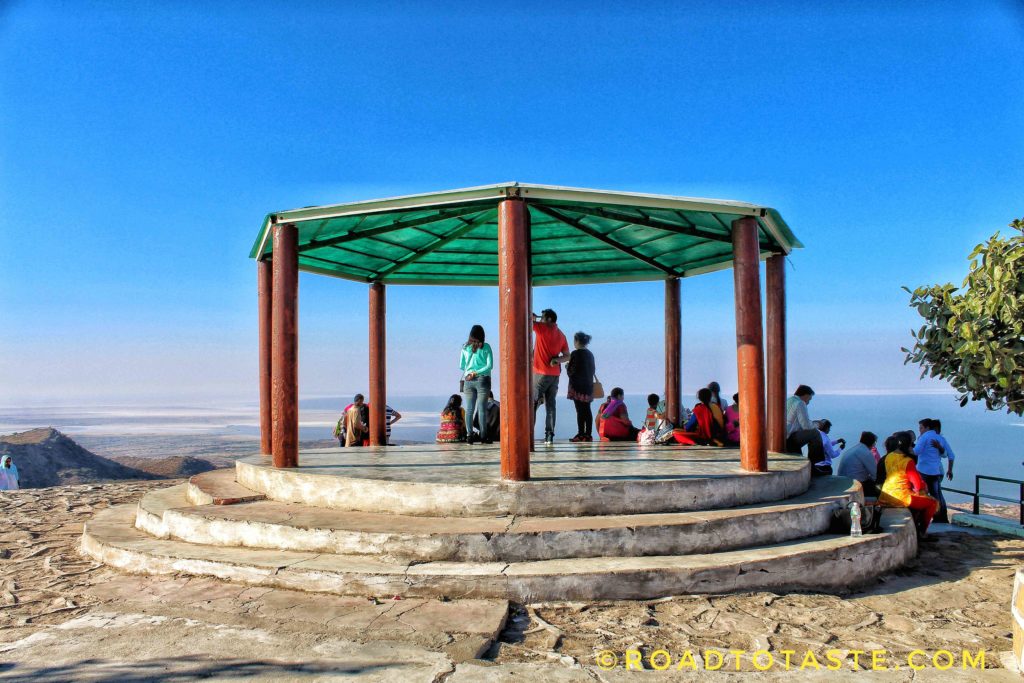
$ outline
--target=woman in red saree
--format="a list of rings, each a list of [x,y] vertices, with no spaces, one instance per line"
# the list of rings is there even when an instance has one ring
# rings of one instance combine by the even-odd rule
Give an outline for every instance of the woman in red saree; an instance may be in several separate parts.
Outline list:
[[[610,392],[608,400],[599,407],[596,426],[602,441],[628,441],[635,440],[639,430],[632,425],[628,412],[623,400],[624,392],[622,388],[616,387]]]
[[[721,446],[724,442],[724,418],[719,410],[717,414],[712,410],[711,402],[712,392],[706,388],[701,388],[697,394],[698,402],[694,407],[689,421],[681,428],[674,430],[675,441],[684,445],[708,445]]]

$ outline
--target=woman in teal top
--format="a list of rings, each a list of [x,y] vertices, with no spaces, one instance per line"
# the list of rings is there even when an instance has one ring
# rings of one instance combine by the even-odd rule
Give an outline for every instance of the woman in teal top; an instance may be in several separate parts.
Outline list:
[[[491,386],[491,374],[493,367],[493,356],[491,348],[485,341],[485,334],[482,325],[474,325],[471,329],[468,340],[463,346],[460,361],[460,368],[463,372],[463,392],[465,396],[468,442],[472,444],[478,441],[485,443],[493,443],[493,435],[487,434],[487,401]],[[479,427],[479,432],[474,432],[474,426]]]

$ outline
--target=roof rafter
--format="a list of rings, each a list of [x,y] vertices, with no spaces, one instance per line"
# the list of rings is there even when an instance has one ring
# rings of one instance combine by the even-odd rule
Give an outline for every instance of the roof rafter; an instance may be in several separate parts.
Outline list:
[[[472,214],[482,213],[479,206],[465,208],[458,210],[443,210],[429,216],[425,216],[414,219],[405,220],[399,219],[386,225],[360,230],[351,231],[335,237],[316,240],[312,240],[299,246],[299,251],[321,248],[325,246],[330,246],[406,228],[413,228],[419,226]],[[488,208],[482,212],[486,213],[492,209]]]
[[[551,207],[535,203],[532,207],[542,212],[572,225],[581,231],[609,245],[638,260],[671,276],[676,277],[680,275],[675,269],[664,265],[649,257],[629,247],[616,242],[602,233],[584,224],[580,220],[567,215]]]
[[[731,235],[725,235],[696,227],[678,225],[664,220],[618,212],[598,207],[573,206],[567,210],[573,213],[577,213],[615,220],[638,226],[659,229],[669,232],[703,238],[714,241],[731,243]]]
[[[485,211],[470,221],[462,216],[454,217],[465,224],[446,235],[440,236],[432,242],[415,252],[402,257],[389,266],[373,274],[373,279],[380,279],[384,278],[405,266],[416,262],[452,241],[482,224],[486,219],[488,212]]]

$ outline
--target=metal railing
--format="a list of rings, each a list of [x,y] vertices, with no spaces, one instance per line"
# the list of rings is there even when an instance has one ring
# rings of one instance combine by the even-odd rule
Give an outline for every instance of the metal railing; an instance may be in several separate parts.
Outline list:
[[[984,498],[1019,505],[1019,524],[1024,527],[1024,480],[1020,480],[982,475],[975,475],[975,483],[974,492],[945,487],[941,490],[969,496],[973,498],[972,511],[974,515],[980,514],[980,499]],[[991,494],[984,494],[980,492],[980,480],[987,480],[1018,485],[1019,493],[1017,499],[1003,497]]]

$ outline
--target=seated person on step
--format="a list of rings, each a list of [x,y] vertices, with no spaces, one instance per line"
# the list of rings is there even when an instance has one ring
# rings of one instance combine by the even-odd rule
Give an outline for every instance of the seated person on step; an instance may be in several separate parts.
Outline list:
[[[634,441],[640,430],[632,425],[624,400],[624,392],[622,388],[616,386],[610,393],[608,398],[599,408],[595,427],[603,441]]]
[[[812,460],[812,476],[829,476],[833,474],[833,463],[839,459],[842,450],[845,446],[845,439],[831,440],[829,435],[832,425],[829,420],[823,418],[814,422],[819,433],[822,445],[822,458],[816,461]]]
[[[877,497],[880,493],[875,481],[877,465],[872,452],[878,437],[872,432],[864,431],[861,435],[859,443],[844,451],[839,461],[837,472],[838,476],[847,477],[860,482],[866,497]]]
[[[879,503],[893,507],[907,507],[913,516],[919,537],[924,538],[931,520],[938,509],[938,501],[927,494],[927,487],[917,470],[913,453],[911,436],[904,432],[900,432],[888,438],[885,443],[886,454],[879,463],[879,474],[884,473],[884,478],[881,484],[881,492],[878,498]]]

